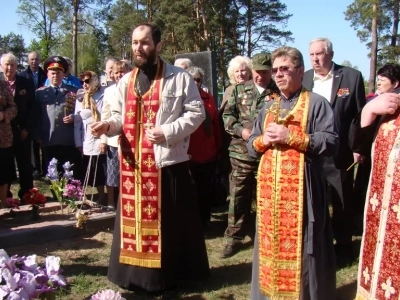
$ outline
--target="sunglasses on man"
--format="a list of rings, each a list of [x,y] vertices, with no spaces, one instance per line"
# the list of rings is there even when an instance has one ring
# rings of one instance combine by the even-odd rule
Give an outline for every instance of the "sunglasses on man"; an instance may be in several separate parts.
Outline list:
[[[89,84],[90,83],[90,79],[84,79],[86,80],[81,80],[80,82],[83,86],[84,83]]]
[[[278,68],[272,68],[271,71],[272,75],[274,75],[275,76],[278,72],[278,70],[281,74],[286,75],[289,73],[290,67],[288,66],[281,66]],[[296,69],[300,67],[298,66],[297,66],[293,68],[295,68]]]

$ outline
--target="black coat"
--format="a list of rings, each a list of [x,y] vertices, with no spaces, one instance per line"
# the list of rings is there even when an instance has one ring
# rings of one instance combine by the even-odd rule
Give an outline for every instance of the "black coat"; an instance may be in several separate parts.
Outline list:
[[[38,84],[36,85],[33,77],[33,73],[29,65],[26,70],[22,71],[19,75],[29,79],[33,82],[35,89],[39,88],[43,86],[47,78],[47,76],[44,70],[40,67],[39,66],[38,77]]]
[[[331,99],[328,99],[333,109],[335,121],[339,138],[339,147],[334,159],[336,168],[341,169],[346,169],[354,162],[353,153],[348,143],[350,126],[353,119],[362,109],[366,102],[364,83],[362,73],[352,68],[334,64]],[[303,86],[312,92],[313,86],[314,70],[312,69],[305,72],[303,80]],[[348,90],[348,95],[338,95],[340,89]]]

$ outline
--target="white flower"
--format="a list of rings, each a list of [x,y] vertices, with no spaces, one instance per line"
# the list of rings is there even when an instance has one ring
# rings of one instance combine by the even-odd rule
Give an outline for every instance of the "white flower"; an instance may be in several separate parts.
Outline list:
[[[18,282],[20,278],[20,274],[18,273],[17,273],[13,275],[9,269],[5,268],[4,267],[1,271],[1,277],[4,279],[5,283],[2,287],[1,285],[1,289],[7,292],[7,294],[11,292],[11,291],[15,291],[18,287]]]
[[[19,290],[11,292],[6,299],[9,300],[30,300],[31,298],[28,294],[24,289],[19,289]]]
[[[36,272],[38,266],[36,262],[36,253],[25,258],[24,263],[24,270],[26,270],[33,273],[37,273]]]
[[[34,274],[29,272],[25,272],[27,273],[23,276],[19,282],[19,285],[25,290],[28,295],[32,297],[36,296],[36,289],[37,283]]]
[[[60,257],[53,256],[50,256],[46,257],[46,273],[49,278],[50,281],[56,283],[61,286],[66,286],[66,281],[65,277],[59,274],[60,272]]]
[[[123,298],[119,292],[116,292],[110,289],[105,290],[97,292],[95,295],[92,295],[91,300],[125,300],[127,299]]]
[[[46,259],[45,263],[46,265],[46,273],[50,278],[50,276],[58,274],[60,267],[60,258],[55,256],[47,256]]]

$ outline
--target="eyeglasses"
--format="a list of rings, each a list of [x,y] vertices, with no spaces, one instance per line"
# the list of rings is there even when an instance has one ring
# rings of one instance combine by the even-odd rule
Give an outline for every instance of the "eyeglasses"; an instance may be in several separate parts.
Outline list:
[[[278,68],[272,68],[271,73],[273,74],[271,75],[276,75],[278,72],[278,70],[281,74],[286,75],[290,72],[289,71],[290,67],[288,66],[281,66]],[[298,68],[299,66],[295,67],[293,68]]]
[[[81,80],[80,82],[83,86],[84,83],[89,84],[90,83],[90,79],[84,79],[86,80]]]
[[[199,83],[200,81],[201,83],[201,78],[193,78],[194,81]]]

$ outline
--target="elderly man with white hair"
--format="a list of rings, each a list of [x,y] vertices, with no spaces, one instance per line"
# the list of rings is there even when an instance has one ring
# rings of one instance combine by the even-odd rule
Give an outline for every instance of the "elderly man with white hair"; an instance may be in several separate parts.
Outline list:
[[[36,127],[36,118],[35,114],[38,110],[34,108],[35,98],[34,85],[30,80],[17,74],[17,58],[11,53],[5,53],[1,58],[1,65],[3,72],[1,75],[2,79],[7,82],[13,94],[15,104],[17,105],[18,111],[17,115],[11,122],[13,134],[13,143],[15,159],[18,165],[20,189],[17,195],[22,199],[23,194],[33,187],[33,173],[31,161],[31,151],[32,135],[33,131]]]

